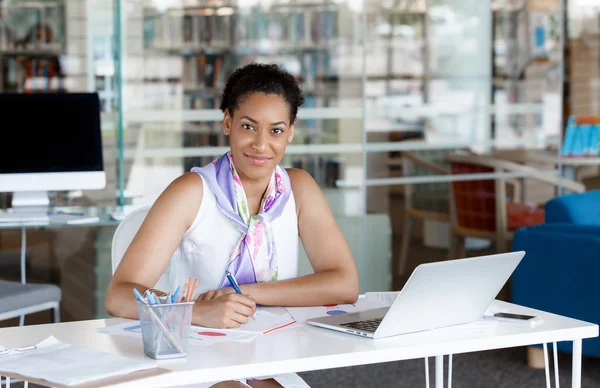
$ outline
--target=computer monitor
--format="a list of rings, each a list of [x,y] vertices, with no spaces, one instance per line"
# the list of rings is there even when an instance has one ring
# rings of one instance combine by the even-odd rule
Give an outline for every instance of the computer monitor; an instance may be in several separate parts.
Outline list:
[[[45,207],[49,206],[48,191],[95,189],[102,189],[107,184],[103,164],[100,117],[100,103],[97,93],[54,93],[20,94],[8,93],[0,95],[0,192],[13,192],[12,206],[15,211],[22,209],[30,210],[34,207]]]

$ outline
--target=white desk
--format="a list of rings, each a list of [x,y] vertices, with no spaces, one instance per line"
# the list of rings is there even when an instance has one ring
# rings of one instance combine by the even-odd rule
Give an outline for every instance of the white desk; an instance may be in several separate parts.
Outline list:
[[[512,312],[543,316],[544,323],[536,327],[520,324],[502,322],[483,328],[468,326],[458,326],[375,340],[308,326],[293,327],[258,338],[250,342],[226,342],[205,347],[190,347],[187,359],[160,361],[159,366],[171,372],[110,385],[120,387],[163,387],[240,378],[333,368],[479,351],[562,341],[574,341],[572,387],[581,387],[581,340],[598,336],[598,325],[497,301],[498,307],[508,309]],[[0,346],[16,347],[34,344],[51,335],[64,342],[136,358],[144,357],[142,340],[122,336],[112,336],[96,332],[98,328],[123,322],[119,319],[108,319],[0,329]]]

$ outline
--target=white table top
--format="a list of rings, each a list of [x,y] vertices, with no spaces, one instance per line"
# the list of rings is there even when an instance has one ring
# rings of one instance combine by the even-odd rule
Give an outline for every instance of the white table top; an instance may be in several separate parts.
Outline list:
[[[257,338],[250,342],[224,342],[204,347],[190,346],[186,359],[158,361],[159,366],[172,372],[117,385],[131,387],[169,386],[323,369],[468,352],[597,337],[598,325],[556,315],[496,300],[495,307],[506,311],[543,317],[543,323],[532,327],[528,324],[501,322],[483,325],[469,324],[375,340],[310,326],[291,327]],[[63,342],[136,358],[144,357],[142,341],[135,338],[97,333],[98,328],[121,323],[122,319],[96,320],[0,329],[0,345],[7,347],[17,347],[37,343],[51,335]]]

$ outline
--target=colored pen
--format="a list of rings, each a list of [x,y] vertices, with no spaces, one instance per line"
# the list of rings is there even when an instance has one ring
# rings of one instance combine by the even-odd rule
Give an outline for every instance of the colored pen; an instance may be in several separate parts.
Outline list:
[[[178,286],[173,294],[171,298],[171,303],[175,303],[178,299],[181,287],[179,286]]]
[[[228,279],[235,292],[239,294],[243,294],[242,293],[237,282],[232,273],[227,270],[226,271],[226,276]]]
[[[148,303],[149,304],[151,305],[156,303],[150,290],[146,290],[144,294],[145,297]]]
[[[227,270],[226,271],[225,273],[231,285],[237,294],[242,294],[242,293],[236,280],[232,273]],[[254,320],[255,320],[254,316],[250,317]]]
[[[146,300],[144,298],[136,288],[133,289],[134,295],[135,295],[137,300],[146,303]]]

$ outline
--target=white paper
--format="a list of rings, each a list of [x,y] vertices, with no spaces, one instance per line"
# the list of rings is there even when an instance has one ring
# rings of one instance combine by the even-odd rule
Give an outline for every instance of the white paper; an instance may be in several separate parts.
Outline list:
[[[248,323],[242,325],[238,328],[234,329],[218,329],[226,333],[233,332],[239,332],[257,334],[263,335],[271,333],[275,331],[289,327],[293,327],[297,322],[285,307],[258,307],[254,319],[249,319]]]
[[[189,346],[206,346],[225,341],[232,340],[244,340],[253,338],[255,335],[242,332],[232,332],[230,333],[218,330],[192,325],[189,332]],[[142,338],[141,329],[139,321],[131,321],[116,325],[113,325],[98,329],[99,332],[111,335],[118,335],[138,338],[141,342]]]
[[[370,298],[374,297],[377,298],[383,302],[388,306],[391,306],[394,302],[399,294],[400,294],[400,291],[395,291],[391,292],[369,292],[365,293],[365,297]]]
[[[51,336],[37,345],[37,349],[20,353],[15,352],[5,356],[0,357],[0,372],[15,373],[31,378],[42,379],[54,383],[65,385],[74,385],[118,375],[124,375],[136,371],[156,367],[156,362],[145,360],[136,360],[113,354],[100,352],[84,347],[74,346],[62,343]]]
[[[341,315],[341,314],[358,312],[378,308],[387,307],[388,305],[378,298],[364,297],[366,298],[359,298],[355,304],[348,304],[325,306],[303,307],[288,307],[287,309],[289,312],[296,320],[300,324],[305,324],[307,319],[315,318],[334,315]]]

